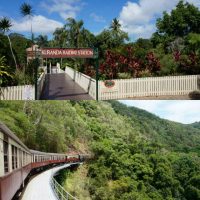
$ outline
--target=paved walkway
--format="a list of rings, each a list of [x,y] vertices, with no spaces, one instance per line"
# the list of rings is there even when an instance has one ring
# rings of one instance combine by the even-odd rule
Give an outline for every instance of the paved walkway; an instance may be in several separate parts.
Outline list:
[[[22,200],[57,200],[57,199],[51,186],[50,183],[52,175],[53,175],[60,170],[64,168],[66,168],[70,166],[70,164],[65,164],[65,165],[48,170],[40,174],[35,177],[29,182],[23,195]]]
[[[64,73],[60,73],[62,74],[47,74],[43,93],[42,92],[41,100],[92,100],[92,97],[76,83],[66,74]]]

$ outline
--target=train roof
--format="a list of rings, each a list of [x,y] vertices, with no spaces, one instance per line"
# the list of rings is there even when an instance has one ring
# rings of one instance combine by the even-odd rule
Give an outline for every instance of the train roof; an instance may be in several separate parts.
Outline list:
[[[47,155],[67,155],[64,153],[48,153],[34,150],[30,150],[31,153],[34,154]]]
[[[23,144],[19,138],[8,128],[5,124],[0,121],[0,131],[7,135],[7,136],[11,138],[21,146],[25,149],[30,152],[29,148],[24,144]]]

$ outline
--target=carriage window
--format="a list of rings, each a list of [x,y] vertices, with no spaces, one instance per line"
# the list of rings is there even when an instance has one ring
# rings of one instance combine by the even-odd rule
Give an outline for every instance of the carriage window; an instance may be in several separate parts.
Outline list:
[[[18,153],[19,157],[19,166],[21,169],[22,165],[22,153],[21,149],[18,149],[19,155]]]
[[[23,152],[23,167],[25,164],[25,152]]]
[[[15,149],[13,145],[12,146],[12,168],[14,171],[15,167]]]
[[[4,171],[5,173],[9,172],[9,167],[8,162],[9,164],[8,159],[8,143],[5,141],[3,141],[3,145],[4,155]]]
[[[12,168],[13,170],[17,168],[18,167],[18,163],[17,156],[18,158],[17,151],[17,147],[16,147],[12,145]]]
[[[17,151],[17,147],[15,147],[15,168],[18,168],[18,160],[17,157],[18,159]]]

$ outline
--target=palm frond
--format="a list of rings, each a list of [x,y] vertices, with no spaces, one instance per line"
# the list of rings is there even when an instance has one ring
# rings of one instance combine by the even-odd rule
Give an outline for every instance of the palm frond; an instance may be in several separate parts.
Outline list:
[[[11,21],[6,17],[3,17],[0,21],[0,30],[4,33],[10,30],[10,28],[12,25]]]
[[[32,6],[26,3],[23,3],[20,8],[20,11],[23,16],[32,16],[33,15],[33,11]]]

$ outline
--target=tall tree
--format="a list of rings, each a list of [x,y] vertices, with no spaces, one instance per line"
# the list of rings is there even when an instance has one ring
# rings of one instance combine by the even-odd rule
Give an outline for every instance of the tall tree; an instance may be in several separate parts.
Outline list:
[[[0,22],[0,29],[4,35],[5,34],[7,36],[9,43],[11,52],[15,63],[16,68],[17,70],[17,64],[15,56],[13,52],[12,45],[12,43],[9,36],[8,31],[9,33],[11,26],[12,28],[12,25],[9,19],[5,17],[1,19]]]
[[[110,26],[110,28],[117,36],[120,32],[121,34],[121,25],[118,19],[116,18],[114,18]]]
[[[53,34],[54,36],[55,46],[59,47],[63,48],[61,47],[66,47],[67,43],[67,30],[65,30],[65,26],[61,28],[56,28],[55,32]]]
[[[115,46],[115,47],[120,46],[124,43],[125,39],[126,40],[128,41],[129,39],[128,34],[121,29],[122,27],[122,26],[117,18],[114,18],[112,21],[111,25],[110,26],[111,34],[113,42],[114,40]]]
[[[23,3],[20,8],[20,11],[23,16],[26,17],[26,16],[30,19],[31,23],[31,37],[32,43],[34,41],[34,37],[33,33],[32,22],[33,10],[32,6],[26,3]]]
[[[199,27],[200,21],[200,10],[192,4],[186,3],[185,4],[183,0],[181,0],[178,4],[175,9],[170,12],[172,13],[163,12],[163,17],[157,20],[157,26],[159,33],[166,34],[169,36],[178,36],[180,37],[185,36],[192,32],[196,33],[200,33],[200,25]]]
[[[78,21],[76,21],[76,20],[72,18],[68,18],[67,20],[68,24],[67,22],[66,26],[69,27],[70,35],[69,33],[70,37],[70,38],[72,45],[77,48],[80,47],[80,41],[81,33],[83,29],[83,26],[84,22],[82,20]]]

